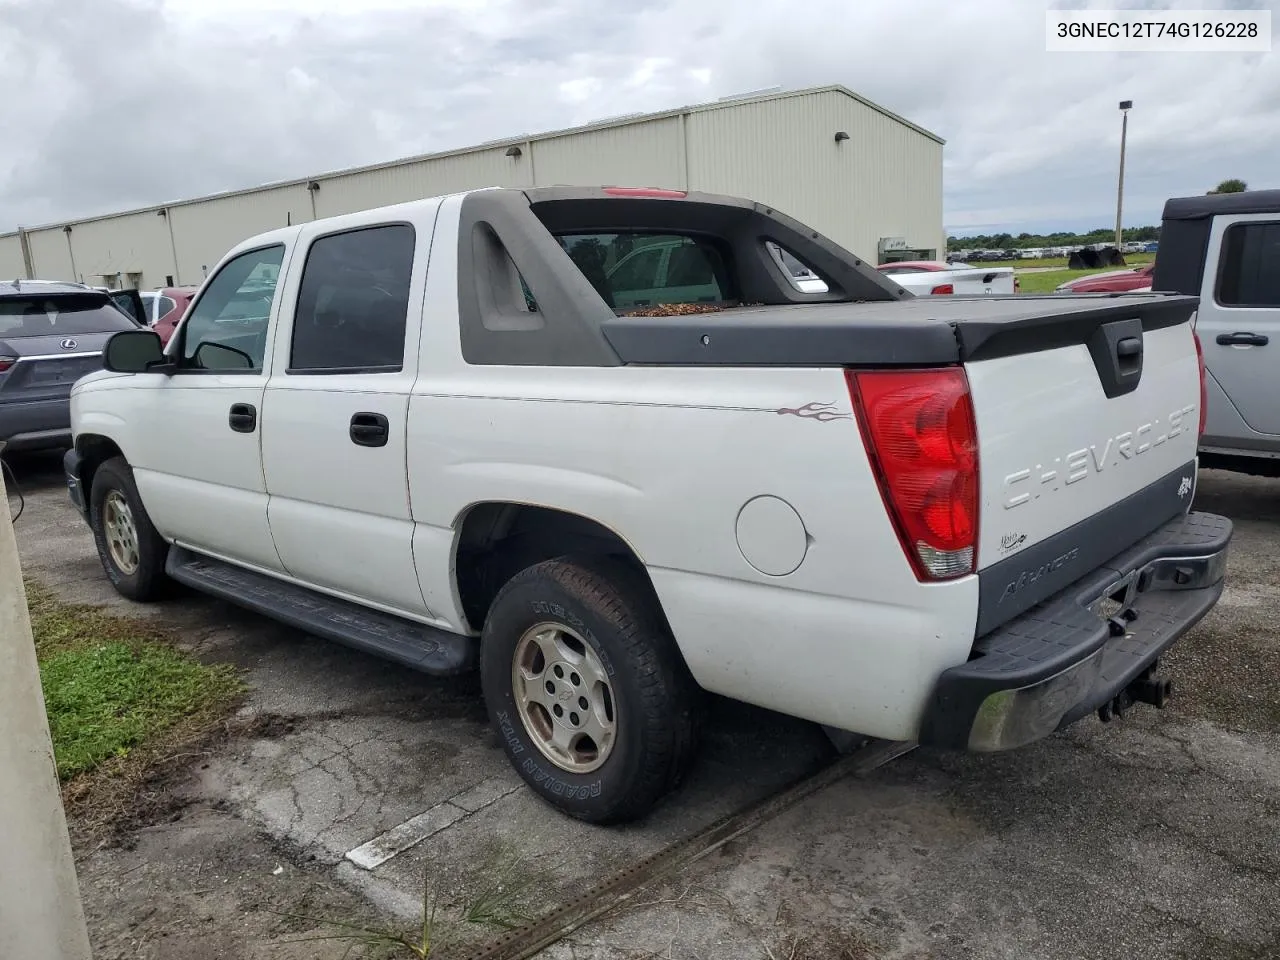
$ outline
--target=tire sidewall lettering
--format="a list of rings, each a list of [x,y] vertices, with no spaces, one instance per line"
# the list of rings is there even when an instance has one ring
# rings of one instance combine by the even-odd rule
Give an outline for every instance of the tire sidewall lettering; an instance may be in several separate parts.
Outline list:
[[[558,619],[581,635],[590,645],[600,660],[610,678],[614,678],[617,674],[614,665],[608,654],[593,632],[576,613],[561,603],[552,601],[532,600],[530,604],[531,611],[540,617],[552,617]]]
[[[524,759],[520,765],[522,769],[532,777],[535,783],[544,787],[550,794],[568,799],[585,800],[601,796],[602,791],[602,781],[598,779],[586,785],[572,785],[547,770],[531,756]]]

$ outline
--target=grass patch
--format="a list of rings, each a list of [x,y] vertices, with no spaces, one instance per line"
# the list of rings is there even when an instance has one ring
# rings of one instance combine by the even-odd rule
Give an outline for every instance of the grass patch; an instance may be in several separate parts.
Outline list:
[[[64,780],[92,770],[108,758],[127,756],[132,748],[169,730],[182,719],[203,712],[211,701],[222,702],[239,691],[239,680],[226,668],[206,666],[171,648],[147,642],[134,646],[114,642],[58,652],[41,662],[41,676],[59,776]]]
[[[91,811],[96,821],[103,824],[118,815],[140,811],[147,804],[135,804],[132,796],[163,762],[216,730],[244,690],[234,666],[204,664],[177,648],[165,631],[146,621],[116,616],[99,607],[65,604],[41,584],[27,581],[27,596],[56,763],[69,809]]]

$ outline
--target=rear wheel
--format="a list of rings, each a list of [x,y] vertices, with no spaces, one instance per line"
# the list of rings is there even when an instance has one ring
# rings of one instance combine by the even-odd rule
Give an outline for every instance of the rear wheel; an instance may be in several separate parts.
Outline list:
[[[632,568],[615,561],[556,559],[537,564],[514,576],[500,591],[484,624],[481,657],[482,680],[488,709],[510,760],[532,789],[564,813],[595,823],[619,823],[642,817],[679,783],[693,756],[701,694],[685,666],[649,586]]]
[[[129,599],[144,602],[161,596],[170,583],[164,571],[169,546],[154,528],[142,504],[128,463],[120,456],[102,463],[94,473],[90,498],[90,522],[100,560],[108,577],[118,592]]]

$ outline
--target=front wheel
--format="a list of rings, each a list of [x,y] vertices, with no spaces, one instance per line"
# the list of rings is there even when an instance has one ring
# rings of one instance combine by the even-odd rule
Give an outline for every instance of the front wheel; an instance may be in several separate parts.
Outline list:
[[[143,506],[129,465],[121,456],[102,463],[94,473],[90,495],[90,524],[101,563],[116,590],[125,597],[142,603],[162,596],[169,583],[164,568],[169,546],[155,529]]]
[[[681,780],[694,752],[700,692],[685,666],[648,585],[629,566],[611,561],[557,559],[537,564],[514,576],[500,591],[486,619],[482,637],[481,676],[489,712],[511,762],[532,789],[557,808],[574,817],[596,823],[621,823],[642,817]]]

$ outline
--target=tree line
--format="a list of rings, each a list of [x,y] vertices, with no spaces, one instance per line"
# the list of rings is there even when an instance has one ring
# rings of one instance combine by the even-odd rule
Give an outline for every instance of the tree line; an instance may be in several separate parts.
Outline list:
[[[1002,249],[1081,246],[1114,240],[1115,232],[1113,227],[1098,227],[1086,233],[1055,232],[1047,234],[1033,234],[1025,232],[1014,235],[1006,232],[992,235],[978,235],[966,237],[948,236],[948,249]],[[1126,241],[1145,242],[1158,240],[1160,235],[1159,225],[1124,229],[1123,236]]]
[[[1048,234],[1033,234],[1024,232],[1015,236],[1009,233],[963,237],[948,236],[948,250],[1001,249],[1082,246],[1114,240],[1114,229],[1110,227],[1100,227],[1085,233],[1056,232]],[[1159,241],[1160,226],[1145,226],[1136,228],[1127,228],[1122,232],[1125,241],[1140,242]],[[1244,192],[1248,189],[1246,182],[1237,178],[1232,178],[1220,182],[1214,189],[1207,191],[1208,195]]]

